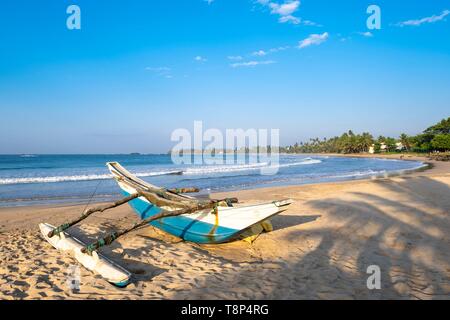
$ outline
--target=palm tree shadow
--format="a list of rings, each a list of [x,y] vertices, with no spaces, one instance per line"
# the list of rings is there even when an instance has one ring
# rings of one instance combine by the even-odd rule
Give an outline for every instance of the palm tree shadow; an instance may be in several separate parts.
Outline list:
[[[282,230],[288,228],[297,226],[303,224],[309,223],[315,221],[321,217],[321,215],[278,215],[271,220],[274,230]]]
[[[264,258],[264,246],[261,247],[263,257],[257,269],[252,265],[222,272],[224,279],[223,283],[245,283],[245,287],[240,286],[238,291],[231,296],[236,298],[265,299],[328,299],[332,298],[353,299],[448,299],[450,290],[450,254],[448,250],[450,223],[448,214],[450,210],[450,188],[437,180],[425,177],[412,177],[407,179],[398,178],[372,182],[384,192],[360,191],[346,194],[352,197],[335,197],[309,201],[304,205],[320,212],[325,220],[321,227],[304,229],[288,228],[306,221],[314,223],[318,217],[304,220],[297,216],[289,222],[286,215],[273,219],[274,229],[286,229],[279,242],[278,246],[290,246],[292,253],[280,262],[278,267],[273,267],[274,262]],[[368,268],[371,264],[379,266],[381,271],[381,290],[371,290],[367,288]],[[212,276],[204,281],[210,286],[221,290],[221,286]],[[202,288],[195,288],[189,297],[202,297]],[[300,251],[295,252],[295,244],[299,244]],[[272,242],[276,242],[277,237],[273,236]]]

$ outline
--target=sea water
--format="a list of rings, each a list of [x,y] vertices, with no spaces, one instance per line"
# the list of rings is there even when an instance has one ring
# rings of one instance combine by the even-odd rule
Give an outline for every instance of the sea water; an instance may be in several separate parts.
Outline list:
[[[0,206],[12,206],[42,204],[79,203],[106,201],[118,198],[121,191],[105,166],[105,162],[116,161],[142,179],[156,185],[168,188],[196,187],[201,189],[202,193],[288,185],[295,185],[358,179],[417,169],[425,165],[421,162],[367,158],[332,157],[315,155],[280,155],[277,173],[273,175],[262,175],[260,169],[270,164],[263,162],[258,162],[256,156],[245,157],[235,164],[217,165],[199,165],[189,164],[177,165],[172,162],[170,155],[0,155]],[[173,174],[182,171],[180,175]]]

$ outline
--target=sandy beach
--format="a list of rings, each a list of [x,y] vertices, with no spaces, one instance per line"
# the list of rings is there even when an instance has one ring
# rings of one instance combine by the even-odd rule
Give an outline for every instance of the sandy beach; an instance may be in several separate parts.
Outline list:
[[[296,202],[286,211],[272,220],[274,231],[260,235],[252,244],[242,241],[219,245],[198,245],[182,241],[150,227],[128,235],[101,251],[107,256],[129,269],[134,275],[133,282],[124,289],[113,287],[98,276],[80,267],[81,281],[79,290],[73,292],[68,285],[68,275],[75,260],[56,251],[40,236],[37,226],[39,222],[48,222],[56,225],[79,215],[85,206],[30,207],[0,208],[0,299],[450,299],[450,163],[427,161],[433,165],[432,169],[393,177],[323,184],[269,188],[217,194],[216,197],[236,196],[244,203],[254,203],[276,199],[291,198]],[[70,231],[86,241],[94,240],[96,236],[137,221],[137,217],[127,205],[89,218]],[[381,290],[368,290],[366,283],[368,276],[367,267],[375,264],[381,269]],[[405,157],[406,160],[425,160],[417,157]]]

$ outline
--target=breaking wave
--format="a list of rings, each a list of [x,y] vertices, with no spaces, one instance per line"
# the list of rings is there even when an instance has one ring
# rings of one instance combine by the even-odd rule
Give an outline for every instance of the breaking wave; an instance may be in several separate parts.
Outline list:
[[[69,182],[81,181],[100,180],[104,180],[113,178],[112,174],[93,174],[91,175],[83,175],[61,176],[35,177],[8,178],[0,179],[0,185],[17,184],[44,183]],[[174,171],[149,172],[137,173],[136,176],[141,177],[159,176],[166,175],[181,174],[181,171],[177,171],[173,170]]]
[[[320,160],[310,158],[306,158],[302,161],[282,164],[274,164],[272,165],[266,162],[262,163],[235,165],[219,165],[213,166],[191,167],[181,170],[155,171],[133,173],[138,177],[146,177],[181,174],[190,175],[199,175],[221,173],[226,173],[244,171],[258,170],[262,168],[279,168],[303,165],[317,164],[323,162]],[[22,184],[43,183],[72,182],[80,181],[103,180],[110,179],[114,176],[110,174],[90,174],[86,175],[67,175],[61,176],[31,177],[0,178],[0,185]]]
[[[213,174],[216,173],[223,173],[243,171],[258,170],[264,168],[279,168],[295,166],[303,165],[316,164],[323,162],[320,160],[310,158],[306,158],[300,162],[287,163],[283,164],[270,164],[266,162],[260,163],[249,164],[235,165],[227,165],[207,166],[196,168],[189,168],[184,171],[183,174],[190,175]]]

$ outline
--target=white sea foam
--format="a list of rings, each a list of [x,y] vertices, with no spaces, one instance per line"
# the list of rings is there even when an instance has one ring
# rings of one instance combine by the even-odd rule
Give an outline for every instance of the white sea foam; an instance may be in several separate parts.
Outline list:
[[[219,173],[224,173],[244,171],[258,170],[262,168],[278,168],[321,163],[323,161],[310,158],[305,158],[303,161],[283,164],[272,165],[266,162],[260,163],[237,165],[229,165],[194,167],[187,168],[183,171],[179,170],[161,171],[140,172],[134,173],[138,177],[146,177],[166,175],[181,173],[189,175],[199,175]],[[35,177],[24,177],[4,178],[0,178],[0,185],[20,184],[43,183],[71,182],[80,181],[103,180],[110,179],[114,176],[110,174],[92,174],[88,175],[71,175],[57,176]]]
[[[369,169],[370,170],[353,172],[347,174],[339,175],[333,175],[329,177],[333,178],[350,178],[354,177],[371,176],[376,176],[392,174],[400,173],[405,172],[409,172],[413,171],[418,170],[427,166],[427,164],[421,163],[419,165],[411,168],[402,169],[389,171],[385,170],[377,170],[377,171]]]
[[[310,158],[306,158],[300,162],[287,163],[283,164],[270,164],[266,162],[262,163],[247,164],[237,165],[224,165],[200,167],[197,168],[193,167],[187,169],[182,173],[189,175],[198,175],[212,173],[223,173],[244,171],[259,170],[262,168],[279,168],[295,166],[303,165],[316,164],[323,162],[320,160]]]
[[[368,170],[366,171],[362,171],[352,172],[347,174],[337,175],[332,175],[328,177],[331,178],[348,178],[366,176],[374,176],[384,174],[388,172],[385,170],[380,170],[376,171],[372,170]]]
[[[91,175],[83,175],[61,176],[33,177],[7,178],[0,179],[0,185],[17,184],[44,183],[69,182],[80,181],[101,180],[110,179],[114,177],[110,174],[93,174]],[[137,173],[136,176],[140,177],[144,177],[166,175],[175,174],[181,172],[173,170],[173,171],[147,172]]]

